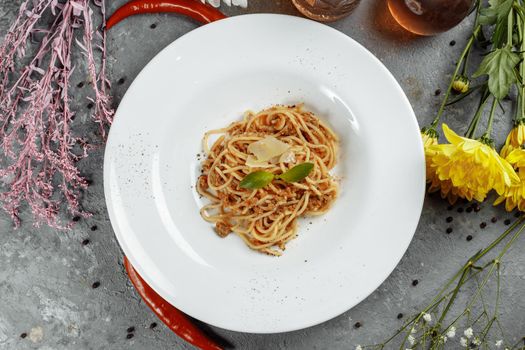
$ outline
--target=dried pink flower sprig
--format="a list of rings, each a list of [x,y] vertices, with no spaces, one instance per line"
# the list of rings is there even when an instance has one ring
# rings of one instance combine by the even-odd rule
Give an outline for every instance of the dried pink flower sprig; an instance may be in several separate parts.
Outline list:
[[[109,82],[105,73],[106,59],[105,34],[103,29],[105,14],[104,0],[68,0],[61,2],[57,0],[26,0],[22,4],[17,18],[7,34],[0,48],[0,201],[3,208],[12,218],[16,226],[20,225],[19,213],[20,207],[25,204],[30,208],[36,225],[43,223],[56,228],[67,228],[70,224],[61,220],[59,213],[64,209],[71,215],[90,216],[80,207],[79,200],[80,191],[88,186],[86,179],[81,175],[77,165],[78,160],[84,158],[92,146],[86,138],[73,135],[71,125],[75,113],[70,106],[70,78],[75,68],[72,64],[73,49],[80,49],[86,61],[94,108],[92,118],[100,127],[101,135],[105,138],[105,131],[111,123],[114,114],[108,92]],[[94,7],[102,15],[102,25],[98,30],[94,30]],[[33,44],[32,57],[27,57],[27,49]],[[16,64],[23,61],[28,63],[21,68]],[[48,29],[36,28],[47,23]],[[96,56],[95,50],[101,51]],[[37,37],[42,38],[34,43]]]

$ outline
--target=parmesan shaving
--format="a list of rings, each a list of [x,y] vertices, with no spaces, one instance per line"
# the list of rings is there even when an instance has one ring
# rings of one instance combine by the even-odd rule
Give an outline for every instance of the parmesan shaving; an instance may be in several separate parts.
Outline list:
[[[280,156],[279,161],[281,163],[294,163],[296,160],[294,152],[290,149],[289,149]]]
[[[248,152],[254,155],[258,162],[266,162],[270,160],[275,157],[279,157],[289,149],[291,146],[279,140],[272,136],[268,136],[263,139],[252,143],[248,147]]]
[[[256,157],[252,155],[250,155],[247,157],[246,164],[247,166],[251,168],[267,168],[272,166],[272,165],[265,161],[258,161]]]

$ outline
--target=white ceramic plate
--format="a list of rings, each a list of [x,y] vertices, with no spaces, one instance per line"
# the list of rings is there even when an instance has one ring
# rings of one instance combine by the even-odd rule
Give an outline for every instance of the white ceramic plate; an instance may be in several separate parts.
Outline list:
[[[107,144],[104,168],[105,193],[111,222],[122,249],[143,278],[165,299],[186,313],[209,324],[236,331],[266,333],[290,331],[318,324],[342,313],[360,302],[380,285],[396,266],[410,243],[421,212],[425,182],[423,150],[416,119],[404,93],[390,73],[373,55],[352,39],[327,26],[300,18],[280,15],[258,14],[234,17],[201,27],[178,39],[154,58],[134,81],[120,104]],[[220,239],[209,225],[200,218],[199,209],[204,203],[193,188],[200,170],[196,154],[201,152],[201,137],[206,130],[224,126],[240,118],[246,109],[258,110],[278,103],[293,104],[303,102],[334,128],[341,138],[341,152],[336,174],[342,177],[340,195],[332,209],[324,216],[300,221],[298,238],[289,243],[283,257],[271,257],[252,251],[235,235]]]

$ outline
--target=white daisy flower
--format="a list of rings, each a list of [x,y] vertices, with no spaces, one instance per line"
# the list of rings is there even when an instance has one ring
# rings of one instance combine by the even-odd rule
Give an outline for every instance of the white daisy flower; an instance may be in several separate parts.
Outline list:
[[[410,332],[413,334],[417,333],[417,331],[415,327],[413,328],[412,328]]]
[[[465,337],[468,339],[470,339],[473,335],[473,330],[470,326],[469,328],[467,328],[464,332]]]
[[[481,343],[480,339],[477,337],[475,337],[472,343],[475,345],[480,345]]]
[[[454,338],[455,336],[456,328],[453,326],[451,326],[447,332],[446,335],[449,338]]]
[[[463,347],[467,347],[468,345],[467,339],[463,337],[461,337],[460,340],[460,345]]]
[[[430,323],[432,320],[432,318],[430,314],[426,313],[423,314],[423,319],[428,323]]]
[[[503,340],[499,340],[495,342],[495,346],[498,348],[500,348],[503,343]]]
[[[441,336],[441,339],[443,343],[446,343],[448,339],[447,336]]]
[[[407,339],[410,344],[410,345],[414,345],[415,341],[415,337],[411,335],[409,335]]]

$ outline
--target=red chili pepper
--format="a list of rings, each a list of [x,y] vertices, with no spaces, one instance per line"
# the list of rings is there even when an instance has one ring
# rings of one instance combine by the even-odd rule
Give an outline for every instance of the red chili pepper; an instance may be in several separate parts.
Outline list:
[[[226,17],[225,15],[216,9],[209,5],[204,4],[197,0],[132,0],[116,10],[106,22],[106,30],[108,30],[119,22],[128,17],[139,14],[150,13],[176,13],[185,15],[190,17],[197,21],[204,23],[209,23]]]
[[[166,325],[176,334],[183,339],[200,349],[205,350],[223,350],[223,348],[210,339],[198,328],[192,323],[186,315],[174,307],[166,301],[151,288],[139,275],[125,256],[124,258],[124,265],[130,279],[135,288],[144,301],[159,318]]]

